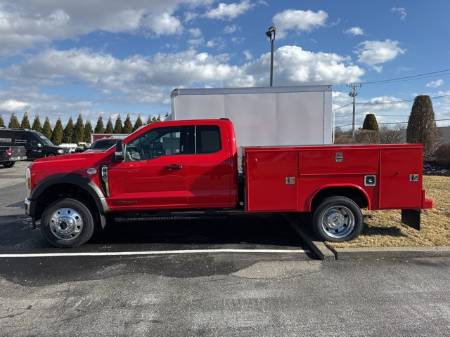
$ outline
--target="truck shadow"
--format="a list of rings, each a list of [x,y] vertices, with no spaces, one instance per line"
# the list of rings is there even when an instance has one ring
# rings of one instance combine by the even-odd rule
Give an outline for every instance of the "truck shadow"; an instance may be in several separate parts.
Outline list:
[[[366,223],[364,223],[364,227],[362,233],[363,235],[372,236],[393,236],[397,237],[406,236],[401,231],[399,227],[393,226],[384,227],[380,226],[370,226]]]
[[[241,247],[246,245],[281,246],[291,246],[298,247],[303,245],[301,239],[284,218],[278,215],[236,215],[232,216],[209,217],[182,219],[172,219],[162,220],[118,222],[110,223],[105,231],[94,238],[90,243],[105,244],[142,244],[146,243],[167,245],[172,244],[180,244],[206,246],[215,245],[237,244]]]

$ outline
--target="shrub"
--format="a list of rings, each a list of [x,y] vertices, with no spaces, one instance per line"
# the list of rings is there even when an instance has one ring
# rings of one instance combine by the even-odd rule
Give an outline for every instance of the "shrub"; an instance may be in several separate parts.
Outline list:
[[[393,129],[385,127],[384,127],[379,130],[379,137],[380,143],[385,144],[396,144],[405,142],[405,129]]]
[[[379,131],[359,129],[355,134],[355,142],[357,143],[370,144],[379,143],[379,136],[378,132]]]
[[[436,161],[438,164],[443,166],[450,167],[450,143],[446,143],[439,146],[435,152],[434,156]]]
[[[438,134],[436,127],[434,113],[431,98],[427,95],[418,95],[415,99],[408,122],[407,131],[407,139],[408,143],[422,143],[424,146],[425,156],[428,157],[434,152],[436,145]]]
[[[365,117],[363,124],[363,129],[366,130],[378,131],[379,129],[376,117],[374,114],[367,114]]]

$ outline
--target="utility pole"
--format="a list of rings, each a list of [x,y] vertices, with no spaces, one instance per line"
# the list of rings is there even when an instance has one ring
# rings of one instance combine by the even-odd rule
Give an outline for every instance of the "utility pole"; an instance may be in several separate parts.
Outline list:
[[[276,34],[276,30],[275,26],[270,26],[266,32],[266,35],[269,39],[271,46],[271,54],[270,73],[270,87],[272,87],[273,83],[273,72],[274,52],[274,42]]]
[[[358,95],[357,88],[358,90],[361,86],[361,84],[359,83],[351,83],[347,86],[352,90],[349,92],[349,96],[352,97],[353,101],[352,120],[352,138],[354,141],[355,137],[355,112],[356,96]]]

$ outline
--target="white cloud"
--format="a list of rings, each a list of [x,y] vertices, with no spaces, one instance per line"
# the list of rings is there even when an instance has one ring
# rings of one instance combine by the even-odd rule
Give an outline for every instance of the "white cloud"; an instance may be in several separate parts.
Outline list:
[[[223,30],[225,34],[231,34],[239,30],[239,27],[238,26],[233,24],[234,25],[229,25],[225,26],[224,30]]]
[[[427,83],[426,86],[427,87],[433,88],[437,88],[443,85],[444,84],[444,80],[440,79],[436,80],[434,80]]]
[[[344,33],[355,36],[359,36],[364,35],[364,32],[362,28],[360,27],[354,26],[356,27],[352,27],[344,31]]]
[[[151,57],[133,56],[123,59],[119,59],[107,54],[95,53],[85,50],[76,49],[61,51],[50,49],[30,59],[22,65],[15,65],[0,72],[3,78],[22,85],[29,83],[46,83],[54,85],[60,85],[75,81],[83,82],[105,94],[117,98],[120,94],[125,99],[136,100],[142,102],[163,102],[168,96],[168,92],[175,87],[202,84],[208,84],[217,86],[230,85],[253,85],[252,77],[246,75],[243,70],[236,66],[228,64],[227,55],[219,55],[213,56],[207,53],[200,53],[193,50],[170,54],[158,53]]]
[[[300,46],[287,45],[279,48],[275,51],[274,78],[274,83],[278,85],[321,84],[333,84],[353,82],[358,81],[360,77],[364,74],[364,70],[356,65],[351,64],[350,59],[333,53],[314,52],[303,50]],[[266,53],[253,62],[249,63],[245,66],[246,73],[252,75],[257,85],[266,85],[268,82],[268,71],[270,63],[270,53]]]
[[[278,37],[282,38],[286,36],[287,31],[291,30],[296,31],[309,31],[316,28],[324,26],[329,15],[324,11],[320,10],[316,12],[309,10],[304,11],[302,10],[286,10],[276,14],[273,18],[273,22],[277,29],[277,33]]]
[[[243,53],[244,56],[246,61],[252,60],[253,58],[253,54],[248,50],[244,50]]]
[[[110,1],[110,0],[80,1],[67,0],[51,1],[4,0],[0,4],[0,56],[14,54],[22,50],[38,46],[42,47],[56,40],[76,37],[96,31],[102,31],[115,33],[120,32],[134,32],[142,30],[158,35],[169,35],[179,33],[182,29],[182,25],[179,19],[173,15],[182,5],[192,10],[200,6],[209,5],[211,0],[152,0],[150,4],[144,0]]]
[[[20,100],[12,99],[7,99],[5,100],[0,100],[0,112],[20,112],[27,108],[29,105],[28,103]]]
[[[398,55],[403,54],[407,51],[399,47],[399,42],[387,39],[383,41],[365,41],[358,45],[356,52],[359,62],[366,64],[370,66],[377,71],[380,72],[382,71],[382,64],[389,61],[395,59]]]
[[[199,38],[203,36],[202,31],[198,28],[193,28],[189,29],[189,31],[190,35],[194,38]]]
[[[401,7],[393,7],[392,9],[391,7],[391,12],[396,14],[399,15],[400,19],[404,21],[407,16],[407,10],[405,8]]]
[[[152,30],[155,34],[160,35],[171,35],[179,33],[182,31],[182,25],[179,19],[174,16],[170,15],[170,14],[166,12],[158,15],[153,15],[147,18],[146,22],[146,26]]]
[[[69,83],[83,83],[98,91],[101,96],[120,101],[159,103],[167,101],[170,92],[174,87],[187,86],[251,86],[267,84],[270,55],[266,53],[255,59],[247,50],[244,54],[248,62],[240,66],[230,64],[228,54],[212,55],[208,53],[191,50],[175,53],[158,53],[150,57],[136,55],[120,59],[108,54],[98,53],[83,49],[61,50],[49,49],[39,54],[29,57],[24,63],[13,65],[0,71],[0,77],[11,84],[22,88],[33,87],[44,84],[55,86],[63,86]],[[297,46],[282,46],[275,51],[275,85],[334,83],[344,83],[358,81],[365,71],[352,63],[349,58],[332,53],[316,53],[304,50]]]
[[[235,18],[243,14],[251,8],[253,7],[249,0],[244,0],[239,3],[232,3],[228,4],[224,3],[220,3],[217,7],[210,10],[204,15],[211,19],[230,20]]]

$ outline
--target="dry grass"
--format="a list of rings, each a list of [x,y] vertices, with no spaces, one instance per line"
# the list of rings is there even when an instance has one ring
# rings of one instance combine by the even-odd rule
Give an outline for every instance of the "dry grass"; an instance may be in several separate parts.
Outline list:
[[[435,208],[430,210],[426,210],[422,212],[421,230],[417,231],[401,224],[400,217],[400,211],[389,211],[365,212],[365,220],[366,226],[361,235],[356,239],[350,242],[340,243],[330,243],[333,247],[346,248],[380,246],[386,247],[413,246],[450,246],[450,177],[434,176],[424,176],[424,185],[427,191],[427,195],[433,198],[435,202]]]

